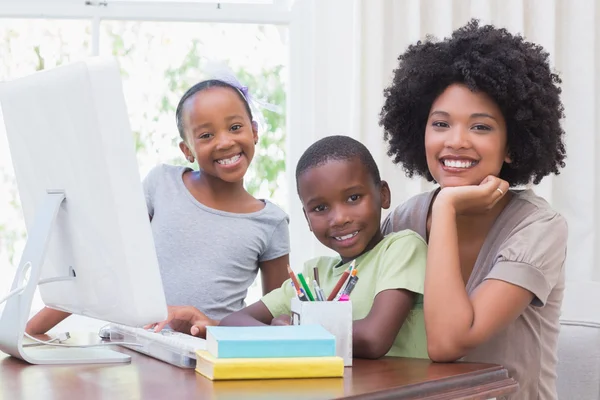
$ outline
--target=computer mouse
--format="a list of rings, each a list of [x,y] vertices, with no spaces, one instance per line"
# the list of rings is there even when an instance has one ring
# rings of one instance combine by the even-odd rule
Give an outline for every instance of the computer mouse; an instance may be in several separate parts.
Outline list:
[[[103,339],[110,339],[110,325],[106,325],[101,328],[100,329],[98,333],[99,337]]]

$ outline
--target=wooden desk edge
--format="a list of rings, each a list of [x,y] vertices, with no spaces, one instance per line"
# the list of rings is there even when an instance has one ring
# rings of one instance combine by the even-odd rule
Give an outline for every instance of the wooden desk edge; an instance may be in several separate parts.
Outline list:
[[[402,399],[405,400],[417,399],[436,400],[451,400],[455,399],[468,400],[481,400],[493,398],[513,393],[517,391],[519,387],[518,383],[514,379],[509,377],[506,369],[500,366],[496,366],[492,369],[440,379],[435,385],[431,385],[431,382],[425,382],[394,388],[384,390],[373,393],[366,393],[354,396],[344,397],[346,399],[358,400],[362,399],[377,400]]]
[[[489,365],[484,369],[477,371],[465,372],[461,374],[430,381],[398,386],[359,394],[342,396],[343,398],[356,400],[363,399],[385,400],[392,399],[399,399],[410,400],[417,399],[440,400],[460,399],[465,400],[482,400],[502,396],[516,392],[518,388],[518,383],[508,376],[508,371],[503,367],[496,365]],[[137,357],[147,357],[157,362],[163,362],[125,348],[121,348],[118,350],[132,356],[132,363],[136,362]],[[15,364],[26,362],[15,359]]]

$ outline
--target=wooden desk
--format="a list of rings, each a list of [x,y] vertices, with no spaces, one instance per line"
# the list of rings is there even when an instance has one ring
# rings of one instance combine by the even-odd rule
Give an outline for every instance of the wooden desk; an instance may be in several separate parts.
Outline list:
[[[261,381],[221,381],[213,382],[188,369],[181,369],[132,351],[118,347],[116,349],[132,355],[131,364],[63,366],[47,366],[31,365],[0,352],[0,399],[112,399],[163,399],[266,400],[285,399],[310,400],[340,398],[365,399],[418,399],[489,399],[513,393],[517,390],[517,383],[508,376],[504,368],[492,365],[467,363],[437,364],[424,360],[396,358],[386,358],[379,360],[354,360],[353,368],[346,368],[345,377],[337,379],[267,380]]]

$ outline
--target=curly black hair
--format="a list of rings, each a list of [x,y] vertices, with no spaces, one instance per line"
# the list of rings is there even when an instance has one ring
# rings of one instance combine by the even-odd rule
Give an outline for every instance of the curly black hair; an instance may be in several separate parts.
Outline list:
[[[371,154],[364,144],[348,136],[340,135],[331,135],[323,138],[317,141],[307,148],[300,158],[296,168],[296,176],[297,190],[299,194],[298,182],[301,175],[306,171],[310,169],[324,164],[330,161],[345,161],[357,158],[366,169],[375,184],[379,184],[381,180],[379,169]]]
[[[511,186],[533,183],[538,184],[542,178],[552,173],[559,174],[559,168],[563,168],[566,153],[563,141],[564,133],[559,120],[564,117],[564,109],[560,99],[560,77],[551,71],[548,60],[549,55],[541,46],[525,41],[521,35],[513,35],[506,30],[489,25],[480,26],[478,20],[471,20],[467,25],[453,32],[450,38],[437,42],[431,37],[410,46],[398,59],[400,64],[394,72],[393,82],[384,92],[385,102],[380,115],[380,124],[384,129],[384,138],[388,143],[388,154],[396,164],[401,163],[408,177],[418,175],[434,181],[427,167],[424,139],[425,128],[432,103],[449,85],[457,83],[464,84],[475,92],[484,92],[497,103],[506,121],[508,150],[512,163],[504,163],[500,173],[500,178],[508,181]]]

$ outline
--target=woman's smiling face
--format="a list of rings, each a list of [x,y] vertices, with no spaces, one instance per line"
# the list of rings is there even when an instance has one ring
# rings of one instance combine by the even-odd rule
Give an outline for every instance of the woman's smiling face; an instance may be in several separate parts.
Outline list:
[[[473,185],[478,185],[489,175],[498,176],[504,162],[510,163],[507,145],[506,123],[498,106],[489,96],[482,92],[473,92],[463,84],[454,84],[447,87],[443,93],[434,101],[430,110],[425,132],[425,145],[428,168],[435,181],[442,187]]]

